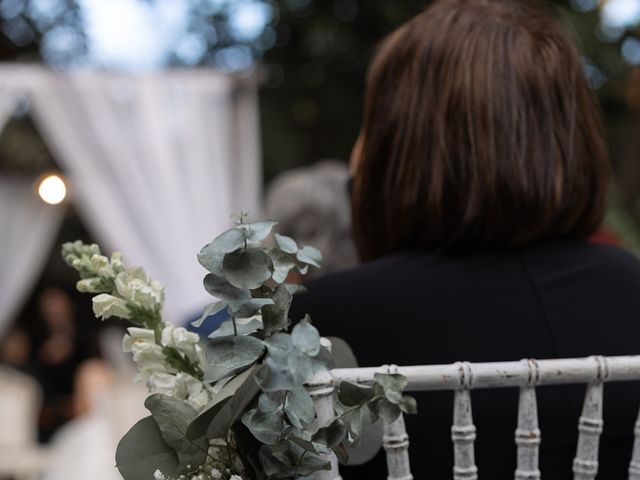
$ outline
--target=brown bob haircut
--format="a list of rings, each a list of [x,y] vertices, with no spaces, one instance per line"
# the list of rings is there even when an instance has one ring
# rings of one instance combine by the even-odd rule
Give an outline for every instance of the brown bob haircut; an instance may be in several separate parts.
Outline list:
[[[362,132],[354,151],[355,176],[352,195],[354,236],[363,261],[403,249],[419,248],[441,253],[465,249],[517,248],[547,237],[586,237],[595,230],[603,218],[608,184],[608,161],[596,101],[584,75],[582,59],[564,29],[543,6],[522,0],[439,0],[391,34],[381,45],[369,68]]]

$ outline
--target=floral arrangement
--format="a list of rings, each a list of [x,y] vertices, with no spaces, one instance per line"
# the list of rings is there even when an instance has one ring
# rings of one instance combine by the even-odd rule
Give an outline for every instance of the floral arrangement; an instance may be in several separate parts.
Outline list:
[[[197,261],[210,272],[204,278],[204,288],[218,300],[206,307],[195,327],[217,312],[226,311],[229,318],[206,339],[166,322],[162,316],[164,288],[140,267],[125,268],[120,252],[105,257],[98,246],[75,242],[62,245],[63,259],[80,274],[77,290],[94,294],[93,308],[97,318],[121,317],[133,323],[123,341],[124,351],[131,352],[139,370],[137,380],[146,382],[150,395],[144,403],[151,415],[137,422],[121,440],[116,453],[116,465],[125,480],[209,480],[311,479],[314,473],[329,468],[331,451],[346,462],[349,448],[359,442],[363,421],[394,420],[401,412],[415,413],[415,399],[401,394],[407,382],[401,375],[377,375],[373,385],[339,384],[332,421],[318,422],[312,398],[304,387],[316,375],[328,372],[336,364],[331,342],[322,338],[308,316],[293,323],[288,315],[292,299],[303,287],[285,282],[292,270],[304,275],[310,267],[321,267],[321,253],[311,246],[300,246],[291,238],[276,234],[273,246],[265,245],[276,221],[248,223],[243,213],[233,228],[221,234],[199,252]]]

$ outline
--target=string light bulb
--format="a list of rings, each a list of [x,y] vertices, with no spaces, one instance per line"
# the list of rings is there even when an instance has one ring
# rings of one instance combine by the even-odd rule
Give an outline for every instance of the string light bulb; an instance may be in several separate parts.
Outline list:
[[[66,184],[61,176],[55,173],[51,173],[42,176],[38,183],[38,194],[43,201],[51,205],[56,205],[62,203],[66,197],[67,193]]]

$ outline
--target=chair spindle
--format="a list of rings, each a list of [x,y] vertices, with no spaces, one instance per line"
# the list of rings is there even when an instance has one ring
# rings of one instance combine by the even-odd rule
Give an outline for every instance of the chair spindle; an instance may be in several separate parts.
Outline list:
[[[334,417],[333,403],[334,383],[333,378],[329,372],[324,372],[312,378],[314,379],[305,386],[313,400],[316,412],[316,418],[320,427],[328,426]],[[325,457],[331,463],[331,469],[317,472],[314,475],[314,480],[342,480],[338,467],[338,461],[335,454],[332,452]]]
[[[409,455],[408,451],[409,445],[409,438],[405,427],[404,416],[401,414],[394,422],[390,423],[384,422],[384,429],[383,444],[386,454],[388,469],[388,480],[413,480],[410,468]]]
[[[574,480],[594,480],[598,470],[598,452],[600,435],[603,428],[602,412],[603,392],[603,383],[600,381],[588,385],[583,408],[578,427],[579,433],[577,453],[573,463]]]
[[[634,430],[635,438],[633,448],[632,458],[629,467],[629,480],[640,480],[640,411],[638,417],[636,421]]]
[[[541,474],[539,468],[539,446],[541,442],[541,435],[538,425],[538,419],[536,395],[535,387],[527,386],[520,388],[518,416],[518,423],[515,435],[515,442],[517,446],[517,468],[515,472],[515,480],[537,480],[541,478]]]
[[[454,417],[452,429],[452,439],[454,446],[454,480],[477,480],[478,476],[478,470],[475,464],[474,443],[476,436],[476,430],[472,419],[471,402],[469,389],[471,385],[472,375],[471,369],[469,364],[465,362],[460,364],[460,376],[462,389],[455,391],[454,402]]]

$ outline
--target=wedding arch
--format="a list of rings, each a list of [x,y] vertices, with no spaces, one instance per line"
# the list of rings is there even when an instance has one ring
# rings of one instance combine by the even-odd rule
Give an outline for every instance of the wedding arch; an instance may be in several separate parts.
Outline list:
[[[206,300],[199,285],[200,269],[193,252],[229,224],[231,213],[258,208],[262,181],[256,87],[254,82],[207,69],[192,69],[130,74],[85,71],[61,72],[34,65],[0,64],[0,129],[4,126],[21,102],[28,102],[30,115],[69,182],[71,201],[89,230],[107,249],[124,251],[134,263],[146,265],[150,274],[167,285],[167,313],[171,321],[178,322],[198,311]],[[62,216],[61,209],[34,203],[31,187],[4,179],[0,188],[0,337],[13,318],[41,270],[52,245]]]

